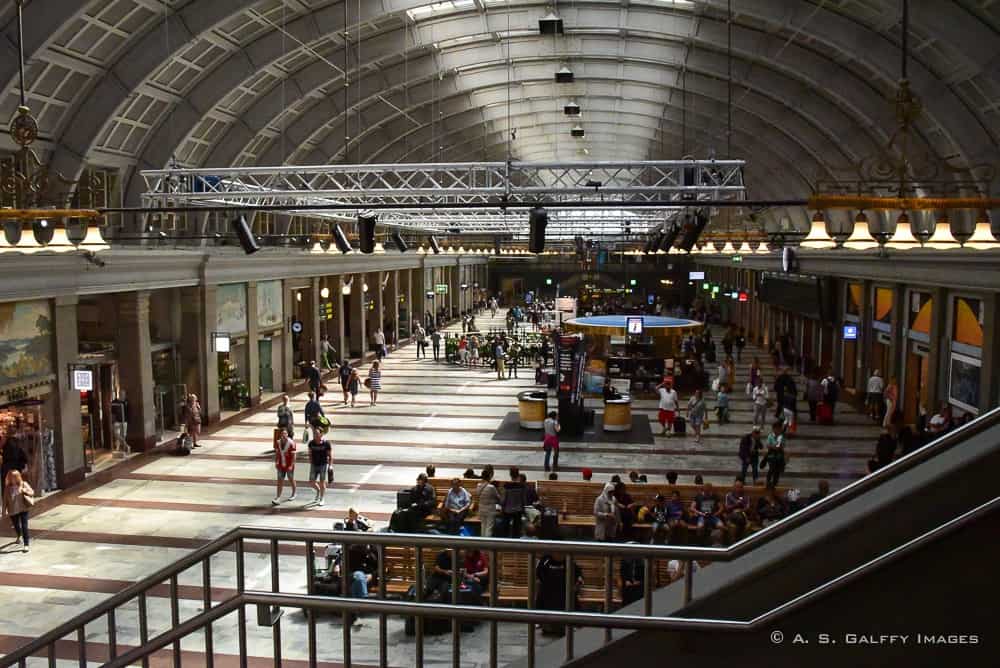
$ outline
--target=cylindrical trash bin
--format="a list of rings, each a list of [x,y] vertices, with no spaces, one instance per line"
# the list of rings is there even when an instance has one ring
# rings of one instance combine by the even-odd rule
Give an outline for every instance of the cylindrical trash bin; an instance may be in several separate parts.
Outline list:
[[[523,391],[518,394],[519,416],[521,428],[527,429],[538,430],[543,428],[547,412],[547,393],[540,391]]]
[[[615,399],[610,399],[605,402],[605,408],[603,422],[603,427],[604,431],[620,432],[632,430],[631,397],[628,395],[623,395],[619,398]]]

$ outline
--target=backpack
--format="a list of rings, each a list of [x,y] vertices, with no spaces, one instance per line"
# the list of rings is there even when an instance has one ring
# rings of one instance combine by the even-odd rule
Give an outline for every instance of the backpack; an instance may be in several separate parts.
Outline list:
[[[837,382],[833,377],[828,377],[824,397],[824,401],[830,403],[834,403],[837,401],[839,393],[839,386]]]

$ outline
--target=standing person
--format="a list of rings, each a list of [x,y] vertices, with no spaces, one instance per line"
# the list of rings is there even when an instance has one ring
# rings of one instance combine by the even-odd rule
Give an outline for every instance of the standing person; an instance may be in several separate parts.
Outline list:
[[[414,337],[416,341],[416,358],[420,359],[422,354],[425,359],[426,357],[426,340],[427,336],[424,327],[418,323],[415,328],[414,333]]]
[[[338,368],[338,375],[343,393],[343,401],[344,405],[347,405],[349,400],[348,398],[349,392],[348,383],[351,377],[353,369],[347,360],[342,360]]]
[[[321,336],[321,356],[323,367],[326,369],[332,369],[335,364],[336,349],[332,345],[327,336]]]
[[[772,425],[772,432],[768,435],[766,443],[766,451],[763,464],[768,468],[765,482],[768,487],[776,487],[784,470],[786,462],[786,454],[784,444],[785,439],[783,434],[784,424],[778,419]]]
[[[470,337],[468,349],[469,349],[469,367],[475,367],[479,365],[480,352],[479,348],[480,344],[479,339],[475,334]]]
[[[481,475],[482,481],[477,488],[478,513],[481,523],[481,536],[486,537],[493,536],[496,520],[500,507],[500,494],[493,480],[494,472],[492,465],[487,465],[483,470]]]
[[[563,554],[555,552],[544,554],[537,564],[534,575],[537,582],[534,607],[539,609],[558,610],[566,610],[567,590],[567,565]],[[573,602],[573,610],[578,609],[577,600],[580,589],[584,584],[582,568],[574,561],[571,579],[572,590],[569,594]],[[557,624],[541,624],[541,635],[558,636],[566,635],[564,626]]]
[[[460,366],[466,366],[468,363],[468,340],[466,335],[462,335],[458,341],[457,347],[458,353],[458,362]]]
[[[763,445],[760,434],[761,430],[761,426],[755,423],[750,432],[742,437],[740,441],[738,454],[741,464],[740,479],[745,481],[748,470],[752,472],[753,479],[753,484],[756,485],[758,480],[760,455]]]
[[[311,505],[316,506],[323,506],[325,502],[325,494],[329,467],[332,467],[332,447],[329,441],[323,439],[322,434],[319,429],[313,429],[313,437],[308,443],[310,458],[310,472],[309,479],[316,492],[315,498]]]
[[[498,308],[498,304],[495,297],[491,297],[489,304],[489,306],[491,313],[491,317],[495,319]]]
[[[430,335],[432,346],[432,351],[435,362],[440,362],[440,345],[442,336],[439,329],[434,329]]]
[[[293,501],[296,497],[296,483],[294,475],[295,464],[296,446],[292,431],[282,428],[278,439],[274,445],[277,482],[276,494],[271,504],[276,506],[280,504],[285,480],[289,480],[291,487],[291,493],[287,501]]]
[[[520,481],[520,471],[515,465],[509,468],[510,482],[505,483],[503,490],[501,504],[504,520],[504,537],[521,538],[522,519],[527,497],[526,485]]]
[[[559,439],[558,435],[561,428],[556,411],[550,411],[543,423],[543,447],[545,455],[544,460],[544,470],[549,473],[550,455],[553,455],[552,460],[552,471],[558,471],[559,447]]]
[[[781,417],[782,412],[786,405],[786,395],[790,394],[794,397],[797,391],[794,381],[790,374],[790,368],[783,368],[776,380],[774,385],[777,401],[775,417]]]
[[[874,369],[867,382],[866,393],[866,405],[868,413],[872,420],[881,421],[885,407],[883,395],[884,382],[878,369]]]
[[[758,358],[754,357],[751,364],[749,372],[750,376],[749,381],[752,387],[755,387],[763,384],[763,381]]]
[[[621,593],[623,605],[628,605],[642,599],[644,594],[645,569],[643,559],[636,557],[634,558],[622,558],[620,564],[618,586]]]
[[[192,440],[192,447],[196,448],[199,447],[198,441],[201,431],[202,418],[201,415],[201,406],[197,396],[193,393],[188,395],[186,402],[182,410],[182,420],[187,433]]]
[[[611,542],[615,539],[619,522],[619,513],[618,506],[614,497],[615,485],[607,482],[604,487],[602,493],[595,499],[593,513],[595,520],[595,529],[594,536],[597,541]]]
[[[378,360],[382,360],[386,354],[386,339],[382,329],[378,327],[373,335],[373,340],[376,356]]]
[[[500,339],[496,339],[493,350],[497,375],[497,380],[502,380],[505,370],[505,357],[506,355],[503,344]]]
[[[377,360],[372,363],[367,377],[366,384],[370,392],[370,405],[373,406],[377,405],[378,394],[381,388],[381,375],[380,362]]]
[[[717,396],[716,412],[719,424],[722,425],[729,422],[729,387],[725,384],[721,384]]]
[[[656,388],[659,395],[658,412],[658,419],[661,425],[663,435],[672,436],[673,429],[673,425],[679,406],[679,398],[677,392],[672,386],[672,381],[668,378]]]
[[[889,383],[885,386],[884,399],[880,418],[883,428],[889,428],[891,424],[892,415],[897,411],[898,397],[898,385],[895,377],[890,377]]]
[[[736,361],[741,363],[741,358],[743,350],[746,345],[745,331],[743,327],[740,327],[737,334],[735,342],[736,352]]]
[[[521,351],[520,345],[514,340],[510,345],[508,352],[509,354],[509,359],[507,360],[508,378],[518,378],[518,368]]]
[[[320,396],[321,380],[321,375],[320,371],[317,367],[315,361],[310,361],[304,372],[306,378],[310,389],[317,397]]]
[[[760,383],[752,388],[751,392],[751,396],[753,404],[753,424],[761,427],[766,423],[767,419],[766,415],[768,400],[768,391],[765,383]]]
[[[819,404],[823,398],[823,388],[815,372],[810,374],[806,381],[805,398],[809,407],[810,422],[816,422],[817,418],[817,409]]]
[[[15,542],[24,546],[20,549],[24,553],[28,553],[30,540],[28,524],[28,515],[31,507],[34,503],[34,491],[31,487],[23,478],[21,472],[16,469],[10,469],[4,481],[3,502],[3,510],[10,518],[17,537]]]
[[[701,443],[701,433],[704,426],[707,426],[707,408],[703,396],[702,390],[698,389],[695,393],[689,400],[687,409],[688,413],[688,420],[695,435],[695,442]]]
[[[360,392],[361,380],[357,369],[352,368],[350,371],[350,375],[347,384],[347,391],[350,395],[350,403],[351,407],[355,407],[357,394]]]
[[[324,415],[323,409],[314,392],[308,392],[308,400],[304,408],[304,417],[306,424],[306,430],[304,440],[308,440],[309,436],[309,427],[316,428],[319,423],[319,418]]]

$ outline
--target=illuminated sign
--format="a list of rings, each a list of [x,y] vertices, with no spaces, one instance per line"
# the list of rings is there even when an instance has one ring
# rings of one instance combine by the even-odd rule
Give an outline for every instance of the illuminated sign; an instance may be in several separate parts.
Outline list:
[[[857,340],[858,336],[858,327],[855,325],[843,325],[843,336],[844,340]]]
[[[626,327],[628,335],[642,335],[644,330],[643,319],[642,317],[626,317]]]

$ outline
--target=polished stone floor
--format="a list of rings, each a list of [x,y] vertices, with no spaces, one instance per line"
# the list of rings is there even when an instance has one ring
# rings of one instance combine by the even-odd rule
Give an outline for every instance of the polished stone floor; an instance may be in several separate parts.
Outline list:
[[[438,476],[459,475],[468,467],[519,465],[531,480],[542,476],[542,448],[531,443],[493,439],[503,417],[516,408],[516,392],[534,387],[532,369],[521,369],[521,379],[497,380],[489,369],[465,369],[414,357],[413,346],[390,354],[383,369],[383,390],[377,406],[371,408],[365,395],[355,409],[334,404],[338,394],[327,395],[325,409],[332,419],[336,480],[323,508],[308,508],[313,492],[303,485],[296,501],[273,508],[273,470],[270,443],[274,417],[271,410],[241,415],[209,434],[190,458],[157,453],[132,460],[89,482],[83,490],[57,495],[31,518],[32,552],[22,555],[9,544],[0,551],[0,652],[6,652],[63,622],[235,526],[254,525],[327,529],[352,506],[384,527],[395,504],[395,490],[409,485],[426,464],[435,463]],[[751,421],[749,402],[739,389],[733,396],[733,424],[712,427],[699,445],[691,436],[665,438],[656,433],[653,444],[567,443],[560,456],[560,479],[578,479],[581,468],[591,467],[596,481],[636,469],[659,481],[671,469],[687,484],[699,473],[718,485],[727,485],[738,470],[737,443]],[[842,403],[835,427],[804,424],[789,446],[791,460],[782,482],[812,493],[819,479],[828,479],[835,489],[860,476],[878,433],[870,421]],[[306,635],[302,613],[289,610],[282,623],[283,665],[306,665]],[[353,661],[360,665],[377,665],[377,619],[362,618],[353,628]],[[304,551],[288,548],[279,555],[282,591],[304,592]],[[341,620],[332,618],[319,622],[320,659],[335,666],[342,658]],[[389,665],[413,666],[414,641],[403,634],[402,619],[389,619]],[[248,587],[269,588],[271,575],[267,545],[250,545],[246,556]],[[213,597],[220,601],[235,589],[234,553],[221,553],[212,562]],[[201,610],[201,571],[194,568],[180,577],[181,620]],[[462,666],[487,665],[488,628],[462,635]],[[214,652],[227,665],[237,651],[235,619],[225,619],[214,625]],[[514,660],[525,653],[526,627],[500,625],[501,661]],[[249,654],[263,658],[273,655],[270,629],[257,627],[253,611],[249,611]],[[138,640],[137,610],[134,603],[119,612],[117,631],[121,646],[134,646]],[[162,592],[149,599],[150,635],[167,630],[170,618],[169,601]],[[451,635],[427,639],[425,665],[450,665]],[[196,634],[183,641],[184,665],[205,665],[203,636]],[[88,628],[88,649],[94,658],[107,651],[107,629],[95,623]],[[653,422],[657,414],[654,400],[636,401],[633,410]],[[59,647],[59,665],[78,657],[73,637]],[[739,368],[737,389],[745,385],[749,359],[756,352],[748,349]],[[502,326],[504,313],[477,318],[481,327]],[[304,395],[292,397],[300,420]],[[0,543],[10,543],[12,532],[5,525]],[[305,479],[309,466],[299,464],[296,477]],[[773,369],[767,366],[765,379],[773,383]]]

